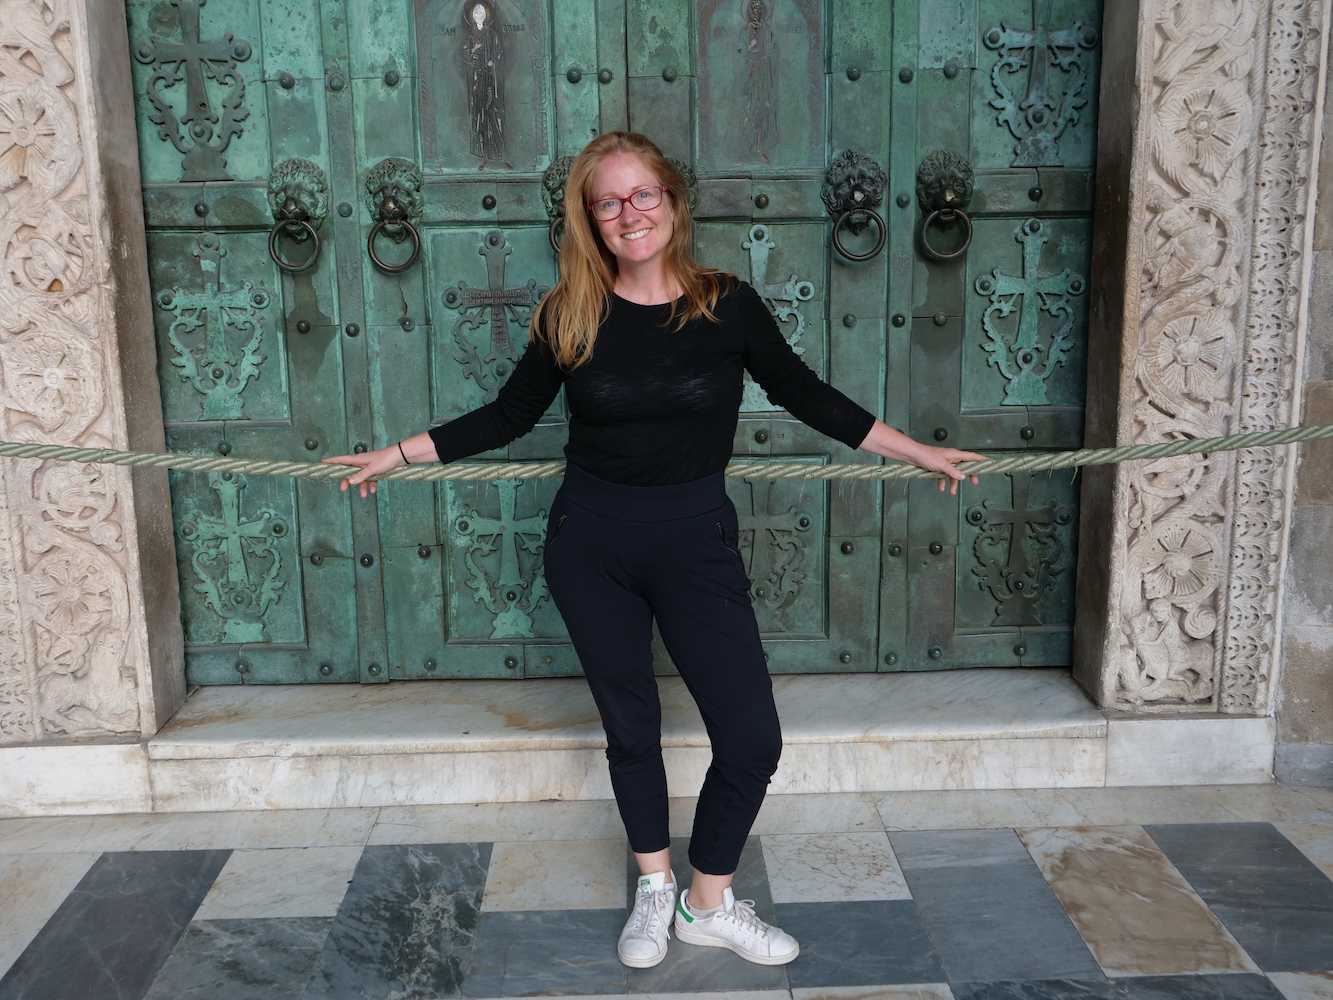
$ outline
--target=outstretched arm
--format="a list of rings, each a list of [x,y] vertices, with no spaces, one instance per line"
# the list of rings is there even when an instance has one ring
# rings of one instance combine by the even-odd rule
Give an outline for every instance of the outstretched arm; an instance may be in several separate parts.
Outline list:
[[[860,449],[890,459],[909,463],[923,469],[941,474],[938,484],[940,491],[944,490],[947,479],[950,494],[956,496],[959,482],[968,478],[974,486],[979,482],[977,475],[968,476],[955,466],[959,462],[984,460],[986,456],[953,448],[944,448],[922,444],[877,419],[860,445]]]

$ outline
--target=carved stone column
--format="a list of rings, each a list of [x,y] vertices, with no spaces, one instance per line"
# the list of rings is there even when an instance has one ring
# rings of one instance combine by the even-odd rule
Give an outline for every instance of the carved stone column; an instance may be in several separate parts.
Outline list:
[[[1108,4],[1095,272],[1107,277],[1092,307],[1087,445],[1191,439],[1293,424],[1308,270],[1307,233],[1329,6],[1327,0],[1141,0]],[[1287,451],[1260,450],[1089,470],[1085,481],[1075,675],[1107,706],[1136,710],[1207,711],[1261,715],[1271,713],[1282,558],[1285,551],[1292,465]]]
[[[162,419],[155,365],[125,11],[121,0],[0,0],[0,437],[9,440],[153,450],[163,449]],[[184,699],[182,644],[167,481],[165,473],[3,459],[0,463],[0,743],[155,732]]]

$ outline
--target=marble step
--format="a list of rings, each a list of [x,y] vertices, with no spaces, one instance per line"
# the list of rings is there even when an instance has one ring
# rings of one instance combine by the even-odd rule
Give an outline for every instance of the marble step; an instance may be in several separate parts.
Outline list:
[[[611,798],[599,717],[583,680],[397,682],[379,685],[201,687],[159,735],[137,742],[0,748],[0,816],[76,813],[222,811]],[[1207,716],[1131,718],[1097,710],[1064,669],[1008,669],[874,675],[782,675],[773,681],[784,732],[784,755],[770,790],[774,794],[1256,783],[1272,780],[1273,720]],[[661,678],[664,753],[672,796],[696,794],[711,756],[702,721],[680,679]]]

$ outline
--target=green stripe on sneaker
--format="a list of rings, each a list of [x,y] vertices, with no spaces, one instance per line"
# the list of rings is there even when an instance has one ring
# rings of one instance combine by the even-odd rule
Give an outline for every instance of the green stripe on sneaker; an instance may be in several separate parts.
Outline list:
[[[677,900],[677,909],[681,916],[688,922],[694,922],[694,918],[687,910],[682,900]]]

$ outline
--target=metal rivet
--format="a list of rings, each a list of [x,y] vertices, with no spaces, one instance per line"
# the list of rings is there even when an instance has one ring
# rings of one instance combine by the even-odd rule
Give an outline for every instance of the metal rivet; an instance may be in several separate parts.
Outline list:
[[[898,655],[893,652],[885,654],[884,660],[887,665],[892,666],[897,664],[898,660]]]
[[[849,541],[844,541],[840,546],[840,551],[845,555],[851,555],[854,551],[854,544]]]
[[[936,326],[941,327],[945,326],[948,321],[948,317],[946,313],[942,312],[937,312],[933,317],[933,321]]]
[[[310,555],[310,561],[313,565],[318,566],[322,565],[324,561],[324,555],[317,553]]]
[[[602,68],[598,74],[598,79],[601,84],[609,84],[614,80],[614,75],[611,69],[607,68]]]
[[[903,327],[906,323],[906,317],[902,314],[894,314],[891,321],[893,326],[899,328]]]
[[[415,328],[415,321],[410,317],[404,316],[399,318],[399,325],[404,331],[409,332]]]
[[[232,443],[222,439],[217,446],[217,450],[221,455],[226,456],[230,454],[233,449]]]
[[[343,201],[339,204],[337,210],[340,216],[346,218],[351,216],[353,212],[353,207],[351,203]]]
[[[1013,646],[1013,651],[1016,656],[1021,657],[1026,656],[1028,651],[1025,644],[1020,643]]]
[[[801,516],[798,520],[798,527],[801,529],[809,529],[813,522],[809,516]]]
[[[401,79],[400,73],[397,70],[391,69],[384,73],[383,77],[385,84],[391,87],[397,86]]]
[[[418,556],[423,559],[428,559],[432,553],[431,547],[424,545],[420,545],[417,550]]]
[[[665,67],[662,72],[662,77],[667,83],[674,82],[677,78],[678,74],[676,68],[672,67]]]
[[[360,328],[358,324],[354,323],[348,323],[345,327],[346,334],[350,337],[357,337],[360,332]]]
[[[251,665],[245,661],[241,660],[236,663],[235,668],[237,672],[243,674],[251,672]]]
[[[378,676],[381,674],[382,670],[381,666],[376,663],[371,663],[366,670],[371,676]]]
[[[842,651],[838,658],[841,663],[846,664],[850,663],[853,657],[851,651]]]
[[[319,447],[319,441],[315,438],[311,437],[305,439],[304,444],[305,450],[314,451]]]
[[[940,441],[945,441],[948,437],[948,432],[947,428],[941,427],[935,429],[933,433],[935,440]]]
[[[767,430],[761,429],[755,432],[754,437],[755,442],[759,444],[764,444],[768,442],[769,438],[769,434]]]
[[[582,78],[582,73],[580,69],[576,67],[571,67],[565,74],[569,83],[576,84],[580,82]]]
[[[202,138],[208,133],[208,127],[202,124],[198,124],[192,127],[191,131],[194,136],[198,138]]]
[[[1044,194],[1043,189],[1037,185],[1029,189],[1028,195],[1029,199],[1034,202],[1040,201]]]
[[[205,217],[209,212],[209,206],[205,203],[201,202],[194,205],[194,211],[197,217]]]
[[[850,329],[856,326],[857,322],[857,317],[851,313],[846,313],[842,318],[842,322],[845,327]]]
[[[319,668],[319,673],[324,676],[330,676],[334,671],[334,665],[328,661],[320,664]]]
[[[914,78],[914,70],[910,68],[905,67],[900,70],[898,75],[901,82],[905,84],[911,83]]]
[[[306,320],[297,321],[296,328],[297,332],[301,334],[308,334],[312,328],[310,322]]]
[[[761,193],[754,198],[754,203],[757,208],[762,209],[766,209],[769,204],[769,197],[765,194]]]
[[[1087,28],[1083,33],[1082,38],[1083,44],[1088,47],[1094,46],[1097,42],[1098,38],[1098,34],[1096,30],[1092,28]]]
[[[861,73],[860,67],[850,66],[846,70],[846,75],[849,80],[853,82],[859,80]]]
[[[960,69],[958,62],[955,60],[951,60],[943,67],[943,74],[948,79],[954,79],[959,75]]]
[[[942,553],[943,547],[941,543],[937,542],[931,542],[929,545],[929,550],[931,554],[938,555]]]
[[[367,553],[362,555],[359,560],[360,564],[364,567],[368,568],[374,565],[374,558],[372,555]]]
[[[345,77],[339,72],[333,72],[328,75],[327,80],[327,85],[329,90],[336,92],[343,90],[346,85]]]
[[[517,669],[519,665],[519,660],[515,657],[509,656],[504,659],[504,665],[506,669]]]
[[[554,659],[552,655],[546,655],[543,659],[543,663],[549,664],[553,663]]]
[[[1035,436],[1035,429],[1030,425],[1025,425],[1020,430],[1020,435],[1023,440],[1028,441],[1032,440]]]
[[[290,90],[294,88],[296,81],[294,76],[289,72],[282,72],[278,79],[279,84],[283,89]]]
[[[428,658],[424,661],[423,666],[426,671],[434,671],[437,667],[437,661],[433,658]]]
[[[486,210],[493,210],[497,204],[497,200],[494,195],[486,194],[482,200],[482,207]]]
[[[896,203],[899,208],[904,209],[908,208],[911,203],[911,199],[909,195],[905,194],[899,194],[896,198]]]
[[[357,442],[354,446],[354,453],[359,454],[363,454],[369,450],[367,445],[363,442]]]
[[[933,646],[928,649],[928,657],[935,660],[941,659],[943,655],[943,651],[941,647],[937,646]]]
[[[888,554],[892,557],[899,557],[903,551],[903,547],[900,543],[894,542],[888,546]]]

